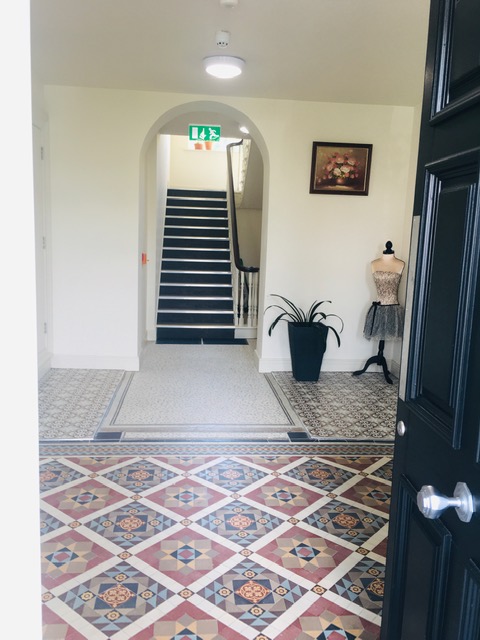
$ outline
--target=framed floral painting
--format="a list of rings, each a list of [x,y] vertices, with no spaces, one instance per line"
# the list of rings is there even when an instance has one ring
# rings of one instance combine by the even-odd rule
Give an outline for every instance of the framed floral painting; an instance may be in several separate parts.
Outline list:
[[[318,142],[313,142],[310,187],[310,194],[364,195],[368,195],[372,150],[372,144],[361,144]]]

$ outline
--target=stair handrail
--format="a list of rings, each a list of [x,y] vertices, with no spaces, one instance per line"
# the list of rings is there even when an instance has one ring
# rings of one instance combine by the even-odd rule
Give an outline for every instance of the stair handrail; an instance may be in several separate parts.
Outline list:
[[[234,183],[231,153],[234,147],[243,145],[243,138],[237,142],[230,143],[226,146],[227,154],[227,205],[230,222],[231,252],[233,264],[235,268],[233,286],[236,326],[256,326],[258,311],[258,279],[259,267],[245,266],[241,258],[239,245]]]

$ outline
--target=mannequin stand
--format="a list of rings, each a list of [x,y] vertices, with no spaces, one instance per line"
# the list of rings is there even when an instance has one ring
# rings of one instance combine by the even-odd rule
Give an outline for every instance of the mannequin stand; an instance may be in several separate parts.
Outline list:
[[[352,373],[353,376],[357,376],[362,374],[367,371],[370,365],[375,364],[382,366],[384,376],[388,384],[394,384],[390,377],[390,373],[388,369],[386,360],[383,354],[385,341],[380,339],[378,354],[368,359],[363,369],[356,371]]]

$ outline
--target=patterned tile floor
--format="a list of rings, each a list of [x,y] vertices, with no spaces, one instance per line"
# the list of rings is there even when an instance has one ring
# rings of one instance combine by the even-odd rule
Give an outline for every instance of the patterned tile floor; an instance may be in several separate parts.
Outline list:
[[[42,589],[43,593],[43,640],[275,640],[378,640],[381,616],[390,488],[392,447],[387,444],[243,444],[53,443],[40,446]]]

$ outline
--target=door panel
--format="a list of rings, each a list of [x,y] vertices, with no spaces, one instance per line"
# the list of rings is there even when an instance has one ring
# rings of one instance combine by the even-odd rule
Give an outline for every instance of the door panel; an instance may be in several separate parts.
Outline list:
[[[413,280],[409,277],[407,317],[408,344],[404,345],[397,416],[406,426],[405,436],[396,435],[394,460],[393,489],[381,639],[386,640],[480,640],[480,282],[479,273],[480,239],[480,36],[480,3],[476,0],[432,0],[414,212],[420,215],[418,238]],[[474,497],[476,510],[470,522],[462,522],[452,506],[433,519],[426,518],[417,505],[417,495],[423,485],[431,485],[441,494],[452,498],[457,482],[466,483]]]
[[[422,232],[424,242],[423,267],[418,273],[417,282],[416,360],[413,373],[415,380],[409,401],[418,403],[419,409],[429,413],[434,420],[433,428],[456,448],[460,443],[464,400],[465,366],[469,348],[474,293],[473,282],[476,268],[474,256],[478,256],[478,226],[476,222],[476,194],[478,190],[478,163],[468,162],[469,156],[461,155],[437,165],[435,173],[428,173],[426,181],[428,200],[422,219]]]

